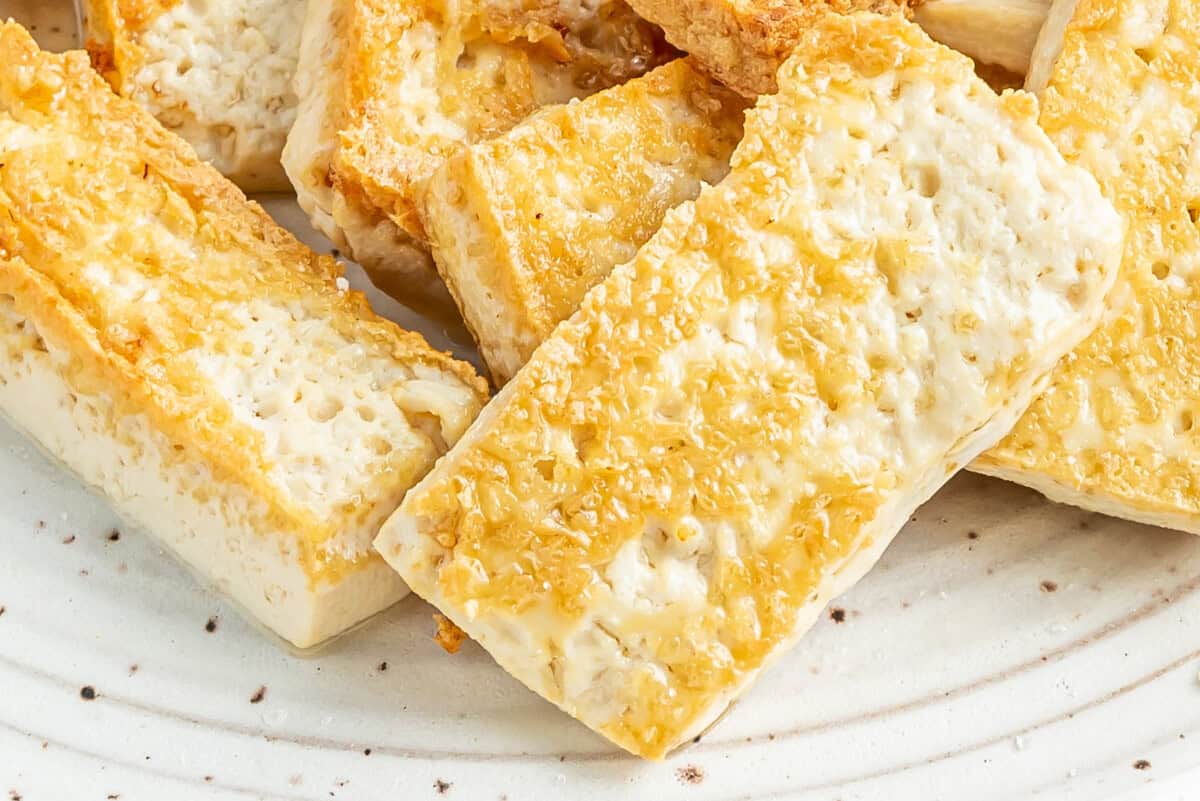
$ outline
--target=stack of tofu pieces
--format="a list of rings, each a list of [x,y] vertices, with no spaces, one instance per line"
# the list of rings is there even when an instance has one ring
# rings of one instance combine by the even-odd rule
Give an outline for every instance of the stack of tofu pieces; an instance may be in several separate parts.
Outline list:
[[[810,627],[826,603],[867,572],[915,509],[963,467],[1002,477],[1089,509],[1200,533],[1200,341],[1200,4],[1181,0],[811,0],[622,0],[427,4],[413,0],[227,0],[169,5],[133,20],[110,0],[89,8],[91,62],[120,96],[108,91],[80,54],[43,54],[14,23],[0,30],[0,331],[11,358],[0,374],[0,409],[275,632],[303,647],[342,631],[414,589],[528,686],[629,752],[655,759],[699,734]],[[477,341],[497,395],[470,368],[374,315],[331,260],[312,255],[213,168],[252,190],[279,188],[285,174],[313,223],[392,295],[418,304],[440,277]]]

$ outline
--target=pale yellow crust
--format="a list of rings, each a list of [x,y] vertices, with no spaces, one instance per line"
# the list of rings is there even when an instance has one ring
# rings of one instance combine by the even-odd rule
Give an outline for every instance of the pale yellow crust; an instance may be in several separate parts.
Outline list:
[[[662,27],[669,42],[694,58],[698,64],[719,81],[749,98],[776,92],[776,71],[793,50],[800,36],[827,12],[847,14],[860,11],[911,15],[912,0],[629,0],[635,10],[648,20]]]
[[[1024,93],[994,94],[974,73],[969,59],[933,42],[909,21],[865,15],[825,17],[806,33],[779,73],[780,90],[750,111],[727,178],[667,213],[661,228],[636,254],[587,294],[579,310],[551,335],[381,529],[375,546],[419,595],[429,600],[520,680],[623,748],[654,759],[700,732],[813,622],[822,603],[864,573],[916,507],[969,460],[1002,436],[1059,360],[1098,324],[1121,257],[1121,222],[1086,171],[1068,166],[1036,123],[1036,102]]]
[[[111,93],[80,52],[57,55],[40,52],[23,28],[10,22],[0,28],[0,293],[10,296],[45,339],[66,354],[63,378],[79,396],[102,395],[117,405],[119,414],[145,417],[153,430],[174,444],[180,458],[203,466],[217,481],[245,489],[264,510],[256,525],[297,538],[299,563],[314,581],[331,580],[375,557],[340,540],[345,533],[377,523],[465,426],[486,398],[486,386],[468,365],[429,348],[424,339],[374,315],[362,295],[337,286],[340,270],[334,260],[314,254],[138,106]],[[337,493],[322,498],[287,480],[279,465],[291,465],[315,446],[310,442],[286,443],[288,409],[248,408],[273,379],[256,364],[273,359],[272,350],[291,347],[322,363],[307,369],[315,376],[357,364],[379,376],[394,376],[390,397],[374,397],[356,384],[351,386],[379,424],[394,423],[395,450],[384,442],[360,475],[337,476]],[[462,408],[462,419],[451,423],[411,396],[438,381]],[[310,398],[314,415],[333,408],[335,399]],[[301,410],[304,425],[328,438],[333,429],[322,429]],[[346,431],[369,430],[365,414]],[[299,374],[295,386],[309,386]]]
[[[667,210],[696,196],[702,184],[718,182],[728,170],[728,160],[741,135],[745,101],[700,73],[686,60],[677,60],[640,77],[575,103],[548,108],[498,138],[471,147],[450,159],[432,178],[423,211],[437,265],[475,336],[495,383],[504,384],[560,322],[574,312],[585,293],[617,265],[629,260],[659,226]]]
[[[1200,273],[1200,61],[1200,5],[1188,0],[1079,0],[1072,15],[1072,2],[1057,2],[1050,18],[1065,17],[1038,41],[1050,64],[1031,80],[1047,84],[1041,92],[1041,123],[1069,161],[1089,169],[1129,226],[1121,275],[1114,293],[1112,318],[1068,357],[1055,372],[1049,390],[1033,406],[1008,437],[979,461],[979,470],[1027,484],[1054,497],[1089,509],[1192,531],[1200,530]]]

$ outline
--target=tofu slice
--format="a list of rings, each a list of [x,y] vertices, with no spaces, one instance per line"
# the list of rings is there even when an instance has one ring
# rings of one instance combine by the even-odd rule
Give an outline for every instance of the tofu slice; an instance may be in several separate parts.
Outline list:
[[[361,295],[347,290],[334,260],[311,253],[137,105],[113,95],[80,52],[56,55],[41,52],[22,28],[12,22],[0,26],[0,352],[0,411],[132,519],[264,625],[298,647],[310,647],[402,598],[407,589],[371,548],[372,537],[406,491],[466,428],[484,402],[486,387],[469,366],[431,349],[422,338],[374,315]]]
[[[1200,328],[1200,113],[1200,4],[1175,1],[1080,0],[1079,4],[1057,3],[1039,45],[1039,57],[1049,65],[1042,88],[1041,123],[1069,161],[1090,169],[1129,227],[1111,318],[1058,366],[1047,389],[1004,441],[971,466],[976,470],[1031,486],[1055,500],[1141,522],[1200,533]]]
[[[1051,0],[927,0],[914,8],[914,20],[935,39],[970,56],[980,63],[998,66],[1021,76],[1027,72],[1036,40],[1050,8]]]
[[[629,0],[635,11],[661,27],[670,43],[692,56],[702,68],[719,81],[751,99],[776,91],[776,73],[782,62],[790,55],[802,34],[815,22],[830,12],[847,14],[860,11],[911,15],[911,0]]]
[[[139,103],[157,117],[164,126],[187,140],[200,156],[248,192],[291,191],[280,162],[281,150],[295,116],[296,97],[291,87],[298,56],[303,0],[177,0],[160,3],[131,3],[126,0],[85,0],[87,45],[94,63],[118,93]]]
[[[635,79],[573,103],[549,107],[495,139],[469,147],[449,159],[432,177],[422,210],[438,268],[476,338],[495,383],[504,384],[560,322],[575,312],[585,293],[619,264],[629,260],[659,227],[667,210],[697,195],[703,183],[717,183],[728,171],[730,155],[741,137],[745,100],[697,71],[682,58]]]
[[[1038,391],[1053,365],[1096,326],[1119,261],[1123,228],[1090,174],[1068,165],[1036,124],[1036,103],[1024,93],[996,96],[973,72],[969,59],[933,42],[899,17],[831,15],[815,24],[779,72],[779,93],[759,99],[725,180],[668,213],[659,233],[587,295],[578,313],[558,328],[383,526],[375,545],[412,587],[485,647],[514,677],[635,755],[655,758],[700,733],[814,622],[823,606],[867,571],[912,512],[961,466],[1002,437]]]
[[[458,148],[503,133],[540,107],[581,97],[639,75],[671,56],[657,29],[636,16],[621,0],[532,4],[514,13],[510,5],[497,3],[444,6],[417,0],[309,0],[296,83],[301,105],[284,153],[284,166],[315,226],[361,263],[379,287],[401,297],[434,275],[417,203],[431,173]]]

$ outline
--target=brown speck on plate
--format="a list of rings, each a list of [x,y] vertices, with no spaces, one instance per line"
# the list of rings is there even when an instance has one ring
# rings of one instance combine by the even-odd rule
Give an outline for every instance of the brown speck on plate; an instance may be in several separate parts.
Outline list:
[[[120,798],[120,794],[116,793],[111,793],[106,796],[107,801],[115,801]]]
[[[135,663],[130,665],[128,673],[129,676],[132,676],[138,672],[139,668],[138,664]]]
[[[979,535],[977,531],[971,530],[966,533],[966,538],[973,540],[978,539]]]
[[[702,768],[693,764],[689,764],[676,770],[676,775],[680,782],[692,785],[697,785],[703,782],[705,775]]]
[[[372,748],[365,748],[363,751],[364,756],[370,756],[372,752]]]
[[[388,667],[388,663],[385,661],[381,661],[378,666],[378,671],[383,672],[387,671]]]
[[[83,700],[90,701],[95,699],[97,695],[94,687],[90,685],[85,685],[80,690],[80,696]]]
[[[63,538],[62,543],[65,544],[69,544],[73,543],[76,539],[75,535],[69,535]]]
[[[844,609],[837,607],[835,607],[830,609],[830,618],[836,623],[843,623],[846,617],[846,613]]]
[[[260,686],[252,695],[249,700],[253,704],[258,704],[264,700],[267,690],[266,686]]]
[[[120,532],[116,529],[111,529],[108,534],[106,538],[108,542],[116,542],[120,540]]]
[[[14,789],[10,789],[9,794],[10,801],[21,801],[22,797],[18,791]]]
[[[443,795],[447,793],[453,785],[453,784],[440,778],[435,781],[433,786],[435,790],[439,795]]]
[[[1057,582],[1050,580],[1044,580],[1039,584],[1042,591],[1049,593],[1055,592],[1058,588]]]
[[[206,783],[210,783],[213,781],[214,777],[211,775],[205,775],[202,780]]]
[[[209,618],[206,622],[205,627],[204,626],[206,632],[211,633],[215,632],[217,628],[218,623],[218,619],[214,616]]]
[[[1147,770],[1151,768],[1151,763],[1147,760],[1143,759],[1139,759],[1133,763],[1134,769],[1141,771]]]

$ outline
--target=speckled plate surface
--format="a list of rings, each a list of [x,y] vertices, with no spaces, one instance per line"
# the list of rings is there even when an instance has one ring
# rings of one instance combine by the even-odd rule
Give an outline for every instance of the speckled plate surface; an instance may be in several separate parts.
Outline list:
[[[411,598],[311,658],[295,657],[266,638],[156,547],[13,431],[0,425],[0,798],[17,799],[494,799],[822,799],[1197,798],[1200,788],[1200,538],[1128,524],[1052,504],[1019,487],[962,474],[916,515],[878,566],[704,738],[662,764],[645,764],[624,755],[520,686],[471,643],[452,658],[432,643],[431,608]],[[0,0],[0,13],[32,24],[44,45],[61,48],[74,43],[74,14],[62,0]],[[379,310],[426,333],[433,343],[474,359],[466,333],[373,296]],[[316,247],[329,247],[307,230],[290,199],[267,207]]]

